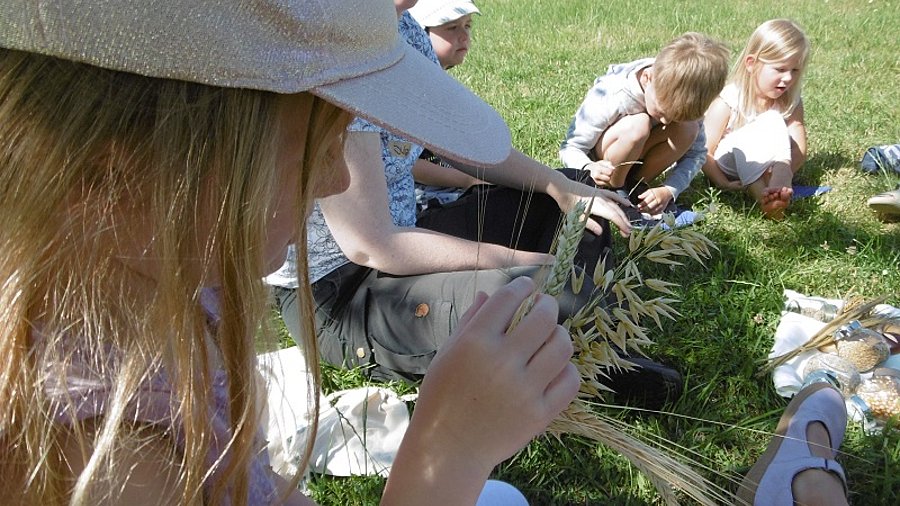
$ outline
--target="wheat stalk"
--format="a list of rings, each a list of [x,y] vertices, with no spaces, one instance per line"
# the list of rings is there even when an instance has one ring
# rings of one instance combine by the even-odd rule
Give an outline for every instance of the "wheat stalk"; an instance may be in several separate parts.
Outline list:
[[[570,434],[583,436],[602,443],[624,456],[651,481],[666,504],[679,504],[674,489],[680,490],[700,504],[715,506],[721,497],[715,490],[717,488],[688,466],[674,459],[668,455],[634,438],[612,424],[612,420],[601,416],[592,410],[582,401],[576,399],[562,415],[552,422],[548,430],[553,435]]]
[[[513,317],[507,331],[512,331],[526,314],[532,309],[536,297],[540,292],[556,297],[562,292],[574,264],[574,258],[587,223],[593,198],[588,205],[583,201],[578,201],[566,215],[564,222],[555,240],[554,255],[555,259],[544,281],[519,307]]]
[[[776,368],[805,352],[836,344],[835,332],[843,326],[856,319],[864,328],[876,328],[887,323],[892,323],[897,320],[874,313],[875,307],[885,301],[887,297],[880,297],[866,302],[858,298],[853,298],[845,304],[841,312],[807,340],[804,344],[782,355],[768,358],[761,366],[757,376],[761,377],[769,374]]]

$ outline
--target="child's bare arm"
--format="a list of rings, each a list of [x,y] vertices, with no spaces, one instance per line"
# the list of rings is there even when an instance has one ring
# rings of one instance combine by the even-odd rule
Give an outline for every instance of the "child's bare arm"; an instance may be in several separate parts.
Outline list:
[[[706,137],[706,158],[701,170],[716,187],[729,190],[735,190],[740,189],[740,181],[730,181],[719,168],[713,156],[726,128],[731,112],[730,107],[720,98],[716,98],[707,111],[704,120],[704,130]]]
[[[552,169],[514,148],[507,160],[494,167],[475,167],[456,160],[449,160],[454,166],[467,173],[478,176],[488,182],[526,191],[534,191],[547,194],[553,198],[563,212],[567,212],[579,201],[587,201],[592,200],[591,215],[609,219],[619,230],[623,236],[628,234],[631,228],[625,215],[618,205],[629,205],[628,201],[611,192],[571,180],[559,171]],[[596,234],[603,233],[602,228],[598,222],[592,219],[587,222],[587,229]]]
[[[326,222],[340,248],[350,261],[391,274],[406,275],[480,268],[497,268],[521,265],[539,265],[547,263],[552,257],[548,254],[515,250],[496,244],[476,242],[418,227],[403,227],[395,225],[390,213],[388,192],[381,155],[381,140],[376,132],[348,132],[344,148],[345,161],[351,175],[351,183],[345,192],[318,200]]]
[[[542,431],[573,399],[579,388],[578,372],[570,361],[573,348],[569,334],[556,323],[558,307],[554,298],[544,295],[538,296],[532,309],[513,330],[507,333],[510,322],[519,305],[534,290],[534,283],[527,278],[518,278],[489,297],[479,292],[473,305],[460,320],[457,329],[439,351],[425,377],[411,422],[394,462],[382,499],[382,504],[399,505],[440,504],[445,505],[474,504],[493,467],[516,452]]]
[[[788,119],[787,123],[788,127],[788,131],[791,139],[791,168],[793,173],[797,172],[801,166],[805,163],[807,154],[807,134],[804,121],[804,114],[802,100]]]
[[[473,185],[483,183],[480,179],[451,167],[440,166],[427,160],[418,159],[413,168],[413,175],[416,182],[421,184],[445,187],[467,188]]]

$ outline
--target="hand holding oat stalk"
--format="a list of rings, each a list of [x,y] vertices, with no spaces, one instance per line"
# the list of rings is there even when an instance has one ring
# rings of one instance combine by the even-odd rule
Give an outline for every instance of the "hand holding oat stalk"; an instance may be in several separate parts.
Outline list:
[[[611,390],[602,383],[609,368],[630,368],[634,366],[619,354],[626,351],[643,354],[642,348],[652,343],[641,323],[642,318],[648,317],[662,330],[662,318],[673,319],[679,313],[671,306],[678,301],[671,297],[674,284],[655,278],[643,278],[637,263],[644,260],[679,267],[687,257],[702,264],[715,246],[703,235],[694,231],[674,228],[674,216],[666,215],[661,223],[648,230],[634,230],[629,239],[627,256],[616,268],[605,270],[606,262],[599,262],[592,276],[593,286],[588,302],[563,323],[573,339],[575,352],[572,360],[581,375],[582,383],[579,396],[550,426],[550,432],[557,435],[567,433],[589,437],[618,451],[649,477],[667,504],[678,504],[674,490],[678,489],[699,503],[712,505],[726,500],[727,493],[713,485],[689,467],[677,461],[667,454],[633,438],[615,425],[620,423],[591,409],[588,399],[595,398]],[[557,297],[570,281],[573,292],[578,293],[583,289],[586,273],[573,266],[573,259],[590,211],[587,205],[580,203],[567,214],[565,223],[558,235],[555,252],[555,261],[538,290]],[[533,295],[521,305],[509,328],[513,329],[521,317],[529,311],[533,300]],[[635,290],[639,288],[647,288],[659,295],[644,301]],[[615,299],[608,302],[609,290]]]

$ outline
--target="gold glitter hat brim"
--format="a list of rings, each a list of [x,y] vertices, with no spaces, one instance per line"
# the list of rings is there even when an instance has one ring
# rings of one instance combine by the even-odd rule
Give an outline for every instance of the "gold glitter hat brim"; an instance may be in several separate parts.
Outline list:
[[[421,56],[398,38],[396,7],[388,0],[4,0],[0,2],[0,47],[38,53],[107,68],[154,77],[183,80],[230,88],[248,88],[284,93],[311,91],[361,116],[413,138],[437,152],[474,165],[494,165],[508,158],[511,140],[505,123],[494,111],[430,61]]]

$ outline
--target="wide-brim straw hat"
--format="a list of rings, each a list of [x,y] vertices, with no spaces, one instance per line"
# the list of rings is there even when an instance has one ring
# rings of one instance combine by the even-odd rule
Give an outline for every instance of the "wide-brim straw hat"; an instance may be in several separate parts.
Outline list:
[[[391,0],[3,0],[0,4],[0,47],[38,53],[106,68],[160,78],[183,80],[230,88],[246,88],[283,93],[309,91],[360,116],[424,144],[440,154],[474,165],[493,166],[507,159],[511,149],[509,129],[494,110],[400,38],[397,31],[398,15]]]

